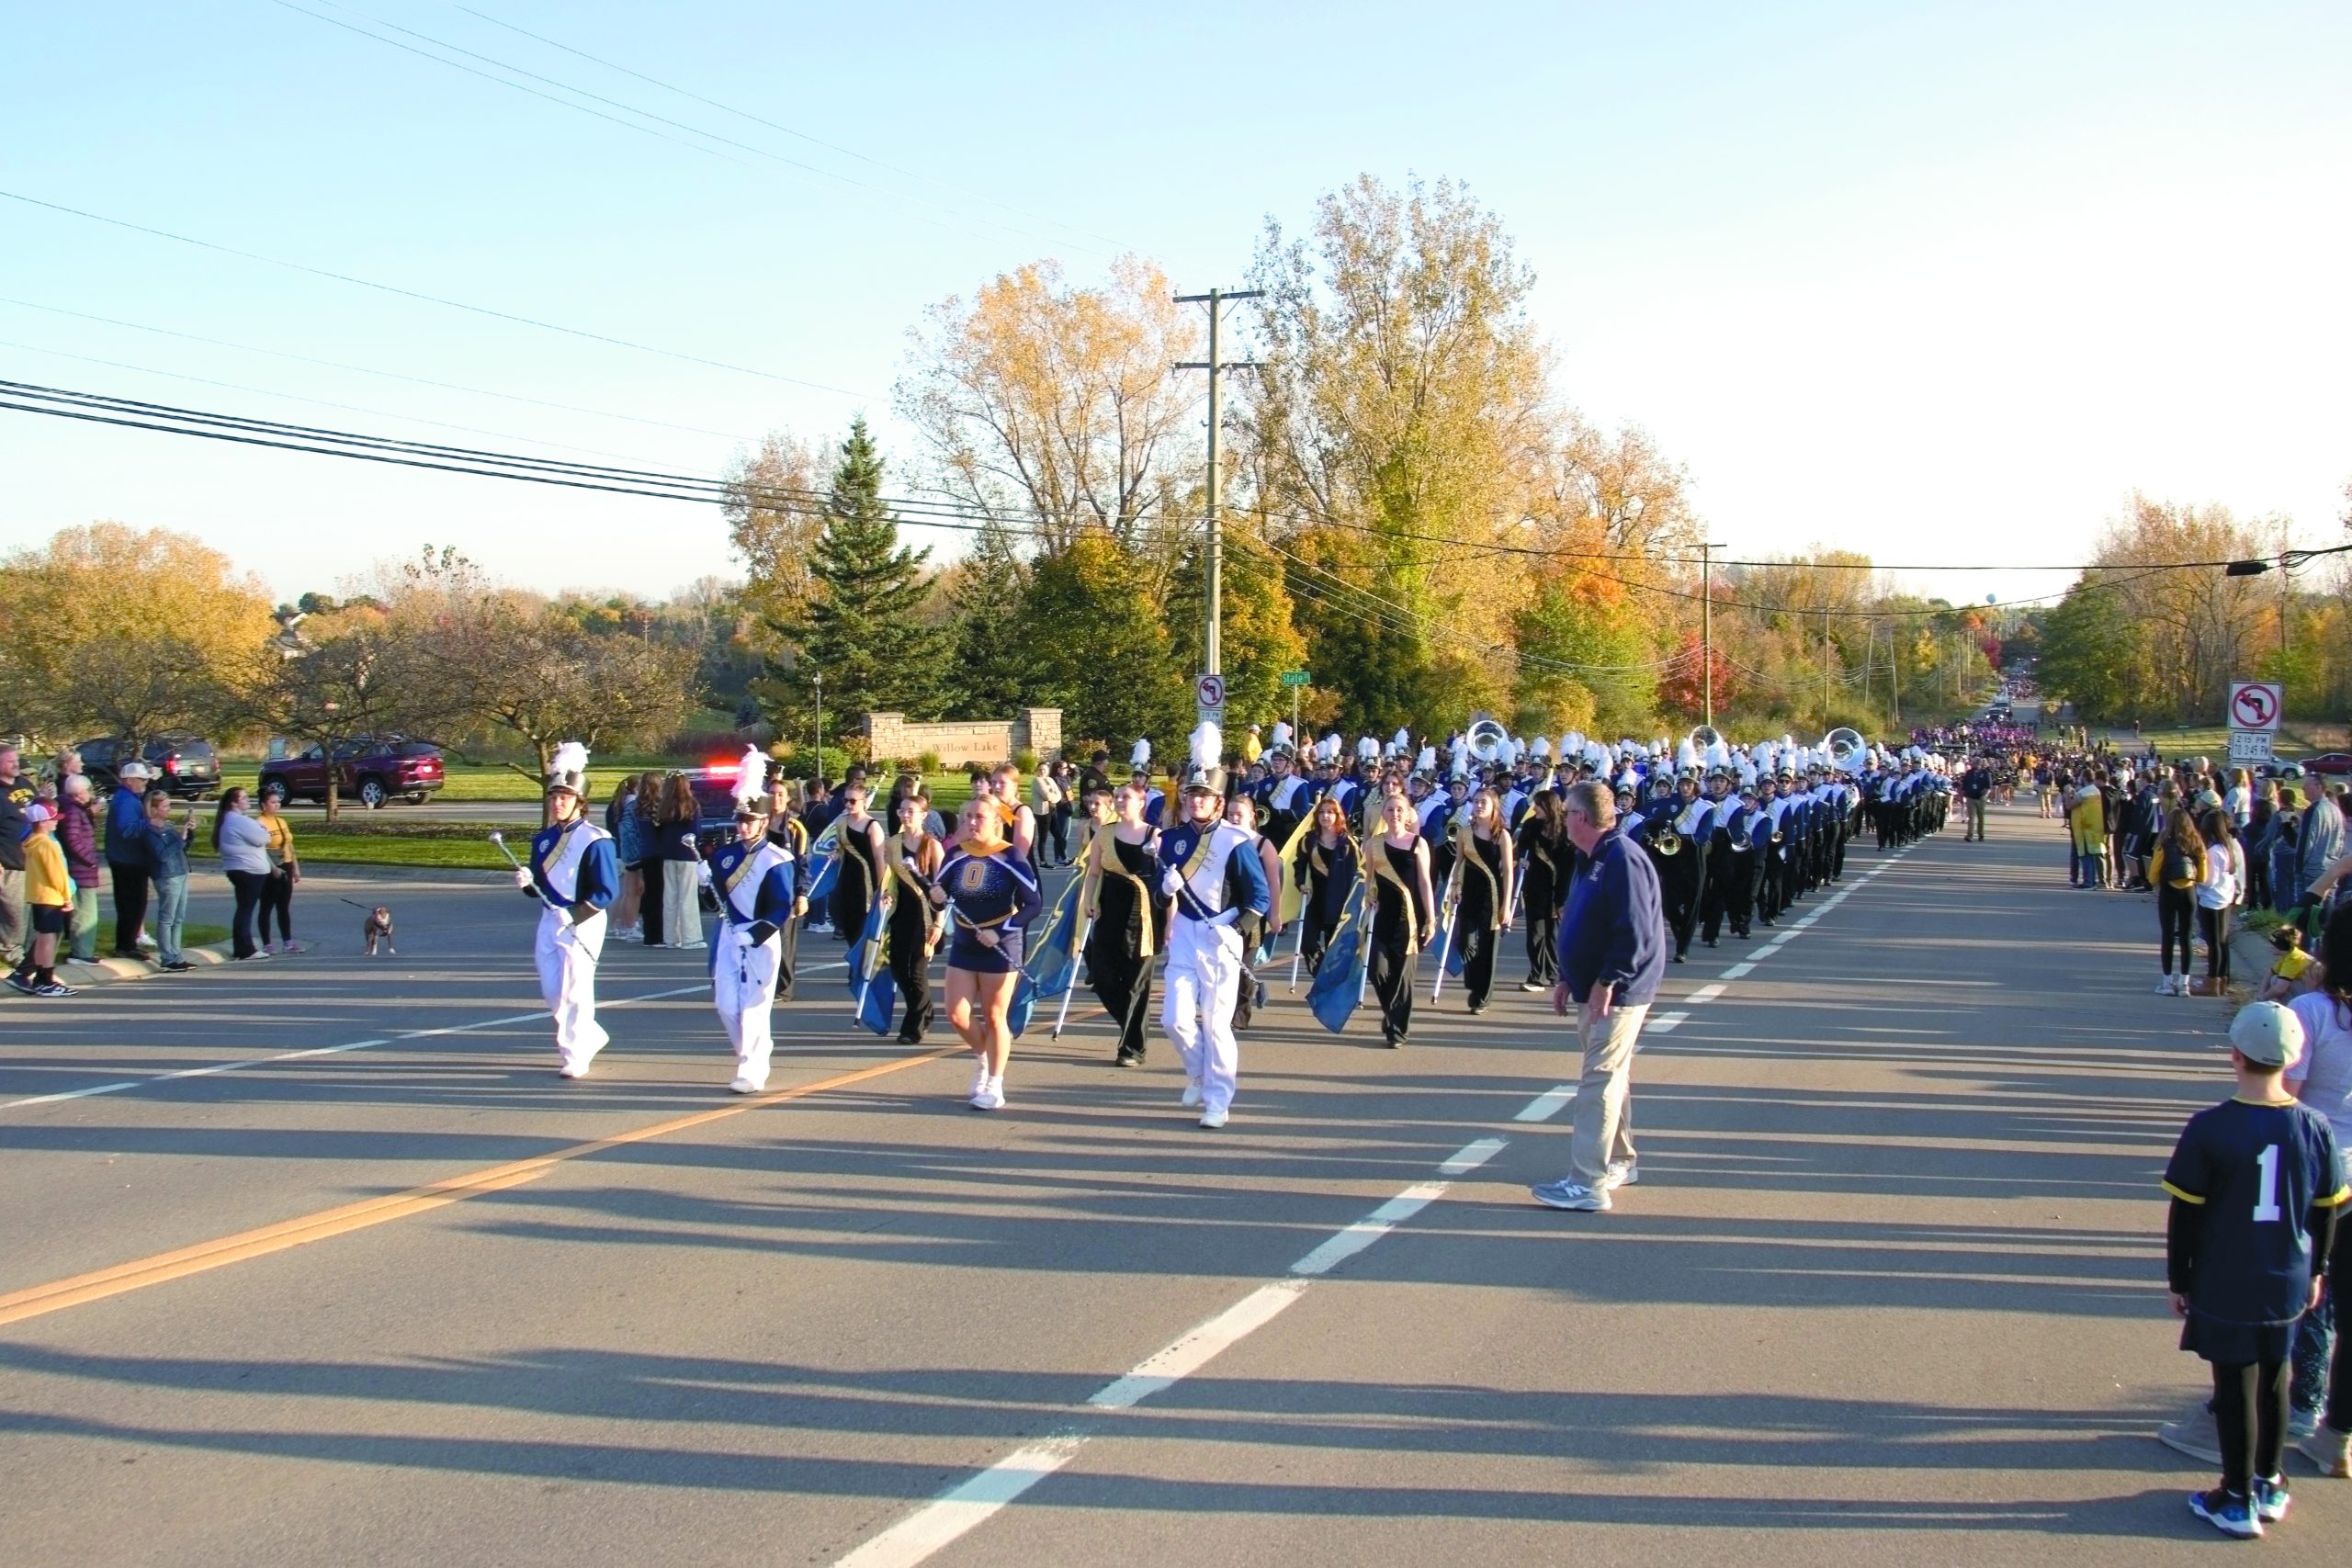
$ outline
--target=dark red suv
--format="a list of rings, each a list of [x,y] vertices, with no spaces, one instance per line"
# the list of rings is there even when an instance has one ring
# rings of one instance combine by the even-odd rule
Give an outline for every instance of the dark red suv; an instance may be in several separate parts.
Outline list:
[[[394,736],[357,739],[336,747],[334,763],[338,797],[377,810],[396,797],[422,805],[446,783],[441,750],[434,744]],[[324,802],[329,764],[322,749],[316,744],[300,752],[262,763],[259,788],[265,792],[276,784],[288,798]]]

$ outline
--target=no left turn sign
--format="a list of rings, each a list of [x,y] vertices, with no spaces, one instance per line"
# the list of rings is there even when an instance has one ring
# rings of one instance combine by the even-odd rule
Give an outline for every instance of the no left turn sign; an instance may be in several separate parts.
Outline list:
[[[2278,728],[2283,708],[2283,689],[2276,682],[2233,682],[2230,694],[2229,725],[2232,729],[2273,732]]]
[[[1223,708],[1226,697],[1225,681],[1221,675],[1203,673],[1196,677],[1196,705],[1203,710],[1214,710]]]

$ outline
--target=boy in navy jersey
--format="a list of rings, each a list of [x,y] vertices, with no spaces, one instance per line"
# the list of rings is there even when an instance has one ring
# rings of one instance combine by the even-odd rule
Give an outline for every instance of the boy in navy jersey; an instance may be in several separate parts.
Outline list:
[[[2294,1013],[2275,1002],[2257,1002],[2239,1010],[2229,1030],[2238,1092],[2190,1118],[2167,1167],[2162,1186],[2172,1196],[2167,1235],[2167,1274],[2173,1309],[2186,1320],[2181,1345],[2211,1363],[2215,1394],[2213,1411],[2223,1468],[2220,1487],[2191,1495],[2190,1509],[2225,1533],[2250,1540],[2284,1517],[2289,1501],[2280,1470],[2287,1418],[2287,1365],[2296,1322],[2314,1303],[2347,1191],[2341,1155],[2327,1120],[2289,1097],[2280,1077],[2303,1046],[2303,1030]]]

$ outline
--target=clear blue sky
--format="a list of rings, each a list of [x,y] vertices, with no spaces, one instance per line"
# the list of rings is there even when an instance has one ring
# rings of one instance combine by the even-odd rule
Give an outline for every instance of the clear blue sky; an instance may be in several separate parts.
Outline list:
[[[1267,214],[1298,227],[1317,195],[1360,174],[1460,177],[1502,215],[1541,279],[1536,307],[1571,400],[1600,421],[1639,421],[1690,470],[1713,536],[1735,553],[1850,547],[1890,561],[2075,561],[2132,489],[2294,519],[2300,543],[2335,543],[2352,458],[2352,6],[2131,4],[832,6],[472,0],[478,10],[809,133],[874,163],[729,117],[505,30],[443,0],[292,0],[358,28],[392,23],[758,147],[715,157],[459,73],[267,0],[38,6],[18,0],[0,55],[0,190],[845,389],[848,396],[636,354],[372,292],[0,200],[0,377],[456,444],[548,443],[709,474],[765,429],[833,434],[862,407],[893,442],[887,394],[922,309],[1041,254],[1088,278],[1121,246],[1151,254],[1187,289],[1239,280]],[[441,540],[530,585],[666,591],[731,565],[715,513],[262,452],[0,412],[0,547],[96,516],[184,529],[216,542],[288,596]],[[56,314],[58,309],[682,426],[674,430],[316,366]],[[2012,571],[1920,582],[1956,595],[2046,593],[2064,577]]]

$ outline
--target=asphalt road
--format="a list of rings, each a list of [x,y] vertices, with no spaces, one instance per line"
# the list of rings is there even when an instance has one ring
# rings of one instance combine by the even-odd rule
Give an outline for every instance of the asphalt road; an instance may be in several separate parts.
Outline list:
[[[788,1010],[772,1095],[739,1100],[695,954],[614,946],[602,980],[615,1041],[588,1081],[560,1081],[527,969],[528,906],[473,880],[392,882],[401,956],[369,964],[326,919],[318,954],[0,1009],[0,1156],[10,1243],[0,1250],[0,1505],[10,1562],[31,1564],[809,1563],[2165,1563],[2219,1550],[2182,1501],[2200,1473],[2146,1435],[2202,1382],[2164,1310],[2155,1175],[2188,1111],[2226,1092],[2218,1007],[2153,995],[2153,918],[2138,897],[2068,890],[2058,832],[2016,807],[1981,847],[1947,835],[1890,862],[1860,850],[1834,904],[1817,893],[1785,943],[1730,943],[1676,969],[1636,1073],[1643,1179],[1609,1215],[1555,1214],[1524,1194],[1565,1168],[1566,1036],[1537,999],[1506,987],[1486,1018],[1423,1006],[1409,1050],[1382,1050],[1367,1018],[1335,1039],[1283,997],[1245,1043],[1242,1098],[1222,1134],[1195,1128],[1164,1044],[1147,1073],[1116,1071],[1100,1020],[1016,1053],[1003,1113],[965,1110],[966,1064],[849,1034],[842,972],[812,972]],[[2291,1562],[2338,1557],[2352,1487],[2303,1474],[2267,1551]]]

